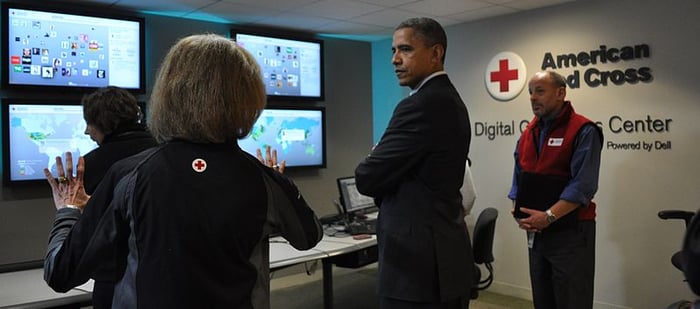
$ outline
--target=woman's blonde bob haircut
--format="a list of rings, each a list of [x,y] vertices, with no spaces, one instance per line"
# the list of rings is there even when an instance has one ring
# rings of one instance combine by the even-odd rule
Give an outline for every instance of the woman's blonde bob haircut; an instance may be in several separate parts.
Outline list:
[[[158,142],[180,139],[198,143],[219,143],[232,142],[248,135],[252,127],[265,105],[266,95],[259,67],[252,55],[232,41],[219,35],[211,34],[201,34],[186,37],[178,41],[166,55],[158,73],[150,100],[150,130]]]

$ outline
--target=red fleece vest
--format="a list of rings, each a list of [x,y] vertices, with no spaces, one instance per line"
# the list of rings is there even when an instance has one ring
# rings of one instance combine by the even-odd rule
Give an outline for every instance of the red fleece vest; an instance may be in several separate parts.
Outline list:
[[[544,140],[539,156],[537,152],[538,140],[541,130],[536,117],[530,122],[520,139],[518,146],[518,153],[519,163],[523,172],[528,172],[540,174],[571,178],[570,163],[574,150],[575,140],[580,130],[584,125],[591,124],[595,124],[590,120],[576,113],[575,112],[569,101],[567,101],[562,112],[557,117]],[[589,204],[578,209],[578,220],[594,220],[596,215],[595,211],[596,204],[591,200]]]

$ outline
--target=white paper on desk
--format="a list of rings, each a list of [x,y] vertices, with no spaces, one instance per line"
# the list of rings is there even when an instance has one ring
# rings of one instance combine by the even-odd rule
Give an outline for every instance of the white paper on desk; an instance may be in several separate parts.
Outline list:
[[[94,281],[93,279],[89,279],[85,284],[75,287],[74,289],[83,291],[88,292],[92,292],[94,288]]]

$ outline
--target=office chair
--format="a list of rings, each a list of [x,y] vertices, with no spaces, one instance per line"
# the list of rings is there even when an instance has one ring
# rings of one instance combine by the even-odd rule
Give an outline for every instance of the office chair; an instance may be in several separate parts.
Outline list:
[[[479,291],[487,288],[493,283],[493,268],[491,263],[494,261],[493,250],[493,245],[496,220],[498,216],[498,211],[494,208],[490,207],[485,209],[480,213],[475,225],[473,233],[473,238],[472,242],[473,248],[475,276],[475,281],[471,291],[471,299],[477,299]],[[488,271],[487,277],[481,280],[482,274],[479,265],[483,264]]]
[[[682,210],[662,210],[658,212],[658,217],[664,220],[673,219],[684,219],[686,230],[690,223],[695,213],[693,212]],[[682,260],[682,255],[680,250],[672,255],[671,260],[672,264],[678,269],[683,271]]]
[[[682,249],[672,255],[671,261],[673,265],[684,273],[685,278],[691,289],[696,295],[700,295],[700,217],[696,216],[694,212],[679,210],[663,210],[658,213],[659,218],[664,219],[684,219],[686,228]],[[682,300],[669,305],[666,309],[700,309],[700,300],[692,301]]]

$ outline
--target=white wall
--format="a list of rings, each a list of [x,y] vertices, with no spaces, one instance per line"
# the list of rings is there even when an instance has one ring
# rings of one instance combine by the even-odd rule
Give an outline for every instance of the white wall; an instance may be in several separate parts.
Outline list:
[[[682,274],[670,265],[670,255],[680,248],[684,227],[680,221],[661,221],[656,215],[660,209],[683,209],[695,211],[700,205],[698,150],[700,145],[700,115],[697,55],[700,45],[696,35],[700,32],[700,1],[692,0],[588,0],[456,26],[448,27],[447,70],[468,106],[472,122],[507,123],[532,119],[527,89],[510,102],[495,101],[486,91],[484,77],[487,63],[499,52],[510,51],[521,55],[526,65],[528,78],[541,67],[544,53],[565,54],[598,49],[601,44],[610,47],[645,44],[650,46],[650,58],[556,70],[566,76],[577,70],[582,74],[589,69],[608,70],[650,67],[653,78],[651,82],[590,87],[582,81],[580,89],[569,89],[568,96],[577,111],[602,124],[606,142],[624,143],[672,141],[672,149],[648,151],[603,149],[600,188],[595,198],[598,204],[598,216],[595,296],[596,308],[662,308],[682,298],[694,298],[683,280]],[[512,135],[497,136],[491,141],[484,135],[472,137],[473,173],[478,192],[474,215],[486,207],[497,207],[501,215],[497,224],[495,248],[495,283],[491,290],[530,299],[530,288],[525,235],[514,223],[509,214],[511,203],[506,197],[510,186],[513,163],[512,155],[519,131]],[[628,120],[647,119],[672,119],[667,132],[650,132],[613,133],[607,123],[614,114]]]

